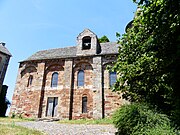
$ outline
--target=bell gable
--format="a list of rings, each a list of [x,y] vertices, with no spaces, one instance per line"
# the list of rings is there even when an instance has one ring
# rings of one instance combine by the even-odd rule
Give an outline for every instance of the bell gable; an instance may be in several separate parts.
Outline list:
[[[77,51],[76,55],[78,56],[93,55],[98,54],[100,51],[100,46],[98,40],[97,35],[93,33],[93,32],[88,29],[85,29],[83,32],[78,35],[77,40]]]

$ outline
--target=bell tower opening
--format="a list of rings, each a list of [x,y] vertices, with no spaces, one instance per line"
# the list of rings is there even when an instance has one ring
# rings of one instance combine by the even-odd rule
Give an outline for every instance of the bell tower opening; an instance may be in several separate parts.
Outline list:
[[[91,37],[89,36],[85,36],[87,37],[83,37],[82,42],[82,50],[86,50],[91,49]]]

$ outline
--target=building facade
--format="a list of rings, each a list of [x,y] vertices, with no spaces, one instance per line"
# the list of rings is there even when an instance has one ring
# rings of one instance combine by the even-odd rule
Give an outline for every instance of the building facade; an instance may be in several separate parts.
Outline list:
[[[12,55],[11,54],[5,46],[5,43],[1,42],[0,45],[0,94],[2,89],[3,83],[7,69],[10,58]]]
[[[20,113],[24,115],[22,116],[39,118],[50,117],[56,117],[60,119],[70,119],[91,118],[95,119],[107,117],[111,115],[115,109],[122,105],[125,101],[122,99],[120,94],[111,91],[111,86],[116,80],[116,72],[109,72],[106,67],[116,61],[118,52],[118,44],[111,42],[103,43],[99,44],[97,36],[93,32],[86,28],[83,32],[78,35],[77,40],[77,46],[63,48],[40,51],[34,54],[24,61],[20,62],[17,80],[11,106],[10,114],[14,113],[19,114]]]

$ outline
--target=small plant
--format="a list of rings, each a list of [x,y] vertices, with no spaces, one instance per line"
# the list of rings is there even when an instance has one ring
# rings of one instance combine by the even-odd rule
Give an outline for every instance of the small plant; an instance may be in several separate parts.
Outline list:
[[[24,113],[20,113],[18,116],[18,118],[22,119],[23,118],[22,115]]]
[[[12,129],[15,125],[15,122],[13,121],[11,124]]]
[[[11,116],[11,118],[15,118],[16,115],[14,111]]]

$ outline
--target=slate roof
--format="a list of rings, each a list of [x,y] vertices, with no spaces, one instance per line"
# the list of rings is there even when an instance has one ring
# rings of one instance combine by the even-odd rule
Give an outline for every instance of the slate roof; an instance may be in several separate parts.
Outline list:
[[[10,56],[13,56],[11,54],[6,47],[1,44],[0,45],[0,52],[1,52]]]
[[[118,47],[121,45],[116,43],[117,42],[105,42],[107,43],[102,43],[100,44],[101,48],[101,53],[99,54],[117,54],[118,52]]]
[[[65,58],[69,58],[76,57],[76,50],[77,50],[76,46],[72,46],[72,47],[61,48],[45,50],[36,52],[36,53],[29,57],[29,58],[25,60],[23,61],[39,60],[50,59]],[[120,45],[114,42],[108,42],[106,43],[102,43],[100,44],[101,48],[101,52],[98,54],[97,55],[113,54],[117,54],[118,52],[118,46]]]

